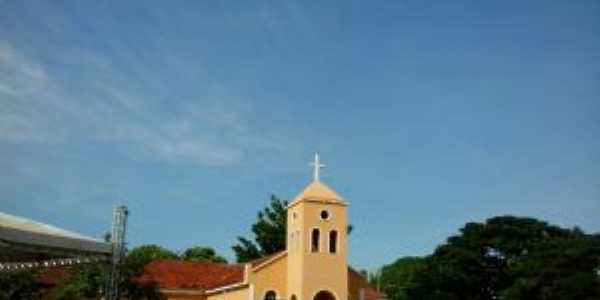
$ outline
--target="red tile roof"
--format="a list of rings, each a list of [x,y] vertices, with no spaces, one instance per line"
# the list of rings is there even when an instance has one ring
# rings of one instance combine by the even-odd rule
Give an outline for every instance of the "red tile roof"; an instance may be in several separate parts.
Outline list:
[[[43,286],[52,287],[57,285],[59,281],[63,279],[67,274],[69,268],[62,266],[58,267],[54,267],[42,270],[41,272],[34,277],[34,281],[38,284]]]
[[[369,284],[368,279],[364,275],[357,271],[352,267],[348,266],[349,292],[353,296],[351,298],[360,299],[361,289],[363,294],[362,296],[364,300],[374,300],[385,299],[386,295],[375,288]]]
[[[146,266],[142,275],[133,280],[142,284],[155,284],[164,289],[196,289],[207,290],[243,282],[244,276],[244,266],[240,264],[234,264],[236,265],[213,263],[180,261],[170,260],[159,260],[151,263]]]

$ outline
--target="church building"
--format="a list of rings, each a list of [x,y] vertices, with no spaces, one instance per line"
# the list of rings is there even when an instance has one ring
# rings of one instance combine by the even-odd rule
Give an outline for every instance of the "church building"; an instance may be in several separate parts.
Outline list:
[[[347,232],[348,218],[347,213],[348,203],[332,189],[319,180],[319,170],[322,166],[316,154],[314,165],[314,180],[287,206],[287,249],[262,259],[243,264],[222,264],[163,260],[153,262],[147,266],[143,275],[139,278],[140,282],[157,285],[163,296],[168,299],[242,300],[376,300],[381,298],[380,294],[368,284],[366,278],[351,268],[347,261]]]

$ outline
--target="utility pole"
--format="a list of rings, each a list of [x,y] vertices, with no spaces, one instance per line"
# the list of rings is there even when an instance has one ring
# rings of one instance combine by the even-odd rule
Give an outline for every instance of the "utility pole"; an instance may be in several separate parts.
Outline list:
[[[127,218],[129,213],[127,207],[122,205],[115,208],[114,215],[111,240],[112,246],[111,272],[107,287],[106,300],[116,300],[120,299],[120,294],[119,287],[120,283],[121,267],[125,255],[126,247],[125,243]]]

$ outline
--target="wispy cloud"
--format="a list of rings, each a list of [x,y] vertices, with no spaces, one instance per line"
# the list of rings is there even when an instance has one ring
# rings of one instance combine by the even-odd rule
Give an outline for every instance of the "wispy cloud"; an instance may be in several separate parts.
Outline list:
[[[2,105],[0,107],[0,140],[6,140],[15,142],[28,141],[42,142],[48,138],[40,134],[36,123],[29,115],[30,110],[24,100],[44,88],[47,84],[47,76],[42,67],[29,58],[19,53],[12,47],[5,43],[0,43],[0,100]]]
[[[4,43],[0,43],[0,93],[9,96],[20,96],[30,94],[44,87],[46,83],[46,74],[39,64],[35,64],[32,60],[15,51],[15,49]]]
[[[0,142],[39,143],[53,142],[76,143],[83,139],[111,145],[135,160],[160,161],[170,163],[190,163],[210,165],[230,165],[241,161],[249,151],[284,151],[283,142],[260,132],[250,121],[253,108],[252,100],[238,94],[221,84],[206,78],[198,92],[187,94],[184,99],[167,99],[153,94],[161,83],[151,75],[142,78],[124,79],[125,70],[92,53],[82,52],[73,60],[81,62],[81,77],[71,82],[44,69],[41,64],[26,58],[14,48],[3,45],[0,49],[0,92],[5,94],[1,101],[5,104],[0,110]],[[143,74],[144,70],[132,66],[137,74]]]

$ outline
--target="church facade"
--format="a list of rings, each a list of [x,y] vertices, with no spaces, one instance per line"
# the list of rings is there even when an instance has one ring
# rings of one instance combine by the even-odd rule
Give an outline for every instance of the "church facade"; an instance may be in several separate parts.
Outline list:
[[[318,179],[318,159],[315,163],[315,179],[287,206],[287,249],[268,257],[244,264],[228,264],[200,263],[177,261],[156,261],[148,265],[143,276],[139,278],[141,282],[156,284],[166,299],[242,300],[378,300],[382,296],[368,284],[366,279],[347,265],[347,233],[348,219],[347,212],[348,204],[335,192]]]

